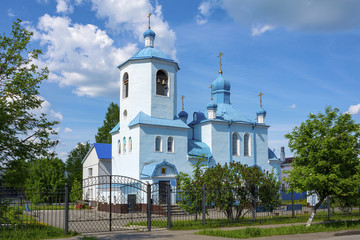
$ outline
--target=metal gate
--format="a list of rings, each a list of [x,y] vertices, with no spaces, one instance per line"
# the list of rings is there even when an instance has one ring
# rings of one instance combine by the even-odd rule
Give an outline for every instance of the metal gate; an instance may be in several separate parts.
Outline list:
[[[170,184],[164,188],[163,184],[155,184],[151,185],[129,177],[114,175],[105,175],[103,176],[91,177],[83,180],[82,186],[72,186],[68,194],[65,210],[65,232],[69,230],[83,233],[88,232],[97,232],[116,231],[133,229],[140,230],[151,230],[151,228],[166,228],[170,227],[169,218],[171,202],[170,204]]]

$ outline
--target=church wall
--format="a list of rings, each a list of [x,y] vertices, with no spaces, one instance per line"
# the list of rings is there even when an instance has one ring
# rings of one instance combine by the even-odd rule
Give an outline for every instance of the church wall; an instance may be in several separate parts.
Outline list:
[[[97,155],[94,147],[92,147],[91,151],[84,162],[83,163],[83,179],[90,177],[89,174],[89,168],[92,168],[92,176],[97,176],[99,175],[98,162],[98,157]]]
[[[111,167],[112,164],[110,160],[100,160],[99,163],[99,175],[110,175],[112,173],[111,169],[112,165]]]
[[[178,113],[176,112],[177,100],[177,93],[176,89],[177,85],[176,69],[174,64],[170,64],[160,63],[159,61],[153,60],[152,71],[151,76],[152,80],[151,91],[151,117],[158,118],[174,119],[174,116]],[[158,70],[165,70],[167,74],[168,78],[168,96],[164,96],[156,95],[156,75]]]
[[[151,79],[150,77],[152,73],[151,62],[148,60],[143,60],[141,61],[137,61],[133,63],[122,68],[120,72],[120,129],[126,128],[131,120],[135,118],[137,114],[141,111],[151,116]],[[129,75],[129,94],[127,98],[123,98],[123,75],[127,72]],[[127,116],[125,120],[124,113],[125,109],[127,112]]]
[[[135,127],[130,129],[127,127],[120,130],[116,137],[113,137],[112,152],[113,153],[112,170],[113,175],[119,175],[128,176],[139,180],[139,152],[140,146],[139,131],[139,127]],[[122,141],[121,142],[121,155],[119,152],[118,140]],[[132,149],[130,153],[130,149],[129,136],[132,140]],[[126,140],[126,151],[124,151],[124,136]],[[115,139],[115,144],[113,143]]]
[[[187,159],[187,135],[188,129],[173,128],[165,127],[154,126],[150,126],[142,125],[140,132],[141,143],[140,154],[140,174],[145,164],[156,162],[161,162],[165,160],[170,163],[175,165],[178,171],[188,172],[191,167]],[[172,136],[174,140],[174,153],[167,153],[167,140],[168,136]],[[155,152],[155,136],[162,136],[162,152]]]
[[[229,156],[229,132],[228,123],[226,122],[213,122],[211,125],[213,129],[212,130],[212,134],[211,136],[212,140],[212,144],[213,145],[209,146],[212,152],[216,164],[218,163],[223,164],[230,161]]]

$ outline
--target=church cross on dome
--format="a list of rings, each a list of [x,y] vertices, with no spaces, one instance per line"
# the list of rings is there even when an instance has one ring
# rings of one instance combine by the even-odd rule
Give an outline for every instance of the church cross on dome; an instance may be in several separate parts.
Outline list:
[[[211,89],[211,100],[213,100],[213,89],[214,85],[211,84],[209,88]]]
[[[181,98],[182,102],[182,110],[184,110],[184,98],[186,97],[182,96]]]
[[[262,107],[262,97],[264,94],[260,92],[260,94],[258,95],[260,98],[260,107]]]
[[[148,28],[150,29],[151,28],[150,25],[150,19],[151,13],[149,11],[147,18],[148,16]]]
[[[222,65],[221,60],[221,56],[225,55],[223,54],[225,53],[220,52],[218,56],[216,56],[220,58],[219,65],[220,63],[220,68],[219,73],[222,74],[222,68],[221,70]]]

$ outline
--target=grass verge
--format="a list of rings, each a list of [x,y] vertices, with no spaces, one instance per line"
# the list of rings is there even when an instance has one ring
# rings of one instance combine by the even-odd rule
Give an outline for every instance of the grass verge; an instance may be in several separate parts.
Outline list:
[[[291,215],[286,216],[282,216],[264,217],[258,218],[256,222],[254,222],[249,218],[245,218],[236,222],[230,222],[226,219],[206,219],[206,224],[204,227],[202,224],[202,220],[172,220],[171,225],[172,225],[171,230],[191,230],[212,228],[227,227],[236,227],[247,226],[266,225],[276,224],[295,223],[304,223],[308,220],[309,216],[307,213],[302,215],[298,215],[294,218],[291,217]],[[327,212],[318,212],[315,216],[314,222],[330,221],[347,220],[359,219],[360,217],[359,215],[351,214],[350,215],[338,214],[332,213],[330,220],[328,217]],[[167,220],[157,219],[152,219],[152,227],[163,228],[167,228]],[[131,222],[127,224],[127,226],[134,225],[143,226],[147,226],[147,221],[142,221],[140,222]]]
[[[48,239],[69,237],[77,235],[77,234],[73,232],[68,232],[70,233],[66,236],[63,229],[45,225],[37,224],[21,224],[21,225],[6,227],[2,226],[0,229],[0,239],[19,240],[27,240]]]
[[[327,223],[319,224],[315,224],[308,228],[304,225],[269,228],[249,228],[234,230],[202,230],[196,233],[202,235],[222,237],[233,238],[241,238],[239,239],[278,235],[289,235],[305,233],[310,233],[331,231],[348,230],[354,230],[360,228],[360,220],[355,221],[348,221]]]

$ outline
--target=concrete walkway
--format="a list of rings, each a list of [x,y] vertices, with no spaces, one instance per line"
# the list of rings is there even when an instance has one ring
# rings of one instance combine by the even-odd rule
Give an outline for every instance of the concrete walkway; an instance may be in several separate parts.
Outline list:
[[[94,236],[101,240],[120,239],[138,240],[149,239],[174,240],[193,240],[191,239],[200,240],[230,240],[234,238],[215,237],[200,235],[193,235],[200,230],[179,230],[175,231],[163,230],[154,230],[150,232],[125,231],[117,232],[110,232],[100,233],[84,234],[84,236]],[[296,240],[308,240],[319,239],[342,240],[360,240],[360,230],[355,231],[349,231],[327,232],[305,234],[289,235],[267,237],[255,238],[257,240],[283,240],[287,239]],[[305,223],[295,223],[293,224],[281,224],[273,225],[251,226],[258,228],[270,228],[282,226],[301,225]],[[56,240],[79,240],[83,238],[83,236],[79,236],[75,237],[67,238]],[[246,227],[231,227],[226,228],[218,228],[225,230],[232,230],[246,228]]]

